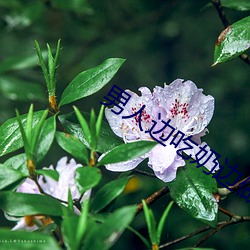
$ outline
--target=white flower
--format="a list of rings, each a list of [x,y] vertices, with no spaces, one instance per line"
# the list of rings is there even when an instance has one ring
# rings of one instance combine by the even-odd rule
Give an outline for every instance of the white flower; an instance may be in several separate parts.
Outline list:
[[[176,176],[177,168],[185,165],[185,161],[176,151],[187,146],[182,140],[177,147],[169,144],[171,140],[178,130],[182,132],[187,136],[192,136],[192,140],[199,144],[203,145],[200,138],[205,135],[207,126],[211,120],[214,110],[214,98],[209,95],[207,96],[202,93],[203,89],[198,89],[192,81],[185,81],[181,79],[177,79],[169,85],[165,85],[163,88],[158,86],[154,87],[153,94],[146,86],[139,89],[142,95],[140,96],[133,92],[128,90],[125,91],[130,94],[131,98],[124,108],[122,115],[115,115],[111,109],[105,108],[105,115],[112,129],[117,136],[122,137],[125,143],[141,140],[152,140],[152,134],[156,140],[160,141],[164,138],[171,137],[165,143],[165,147],[160,144],[155,146],[150,152],[141,157],[128,161],[115,164],[107,164],[106,169],[113,171],[127,171],[133,169],[146,158],[149,158],[148,166],[153,169],[157,177],[166,182],[174,180]],[[171,135],[172,128],[167,127],[157,134],[146,133],[156,122],[153,132],[162,129],[164,125],[162,121],[166,122],[171,119],[170,125],[177,130]],[[141,117],[141,121],[139,124],[139,114],[131,118],[122,118],[122,116],[129,116],[139,111],[145,105]],[[193,150],[182,150],[193,157],[199,150],[199,146],[194,146]],[[211,162],[215,159],[215,154],[205,166],[207,169],[211,170],[215,164]],[[140,123],[142,131],[138,128]]]
[[[59,160],[55,169],[52,165],[48,168],[43,168],[46,169],[56,170],[59,174],[59,178],[57,182],[55,180],[46,176],[39,176],[38,183],[45,193],[63,201],[68,201],[68,190],[70,190],[73,199],[79,199],[80,195],[79,191],[78,191],[74,177],[76,169],[82,165],[76,163],[74,159],[72,159],[67,163],[67,157],[64,157]],[[29,231],[33,231],[39,228],[38,227],[37,224],[44,225],[48,224],[52,222],[49,217],[41,216],[25,216],[19,220],[16,226],[11,230],[20,230],[20,229]],[[41,194],[35,182],[28,178],[15,190],[18,192],[24,193]],[[84,194],[80,202],[84,201],[85,199],[89,198],[90,194],[90,189],[84,193]],[[36,225],[34,222],[36,221]]]

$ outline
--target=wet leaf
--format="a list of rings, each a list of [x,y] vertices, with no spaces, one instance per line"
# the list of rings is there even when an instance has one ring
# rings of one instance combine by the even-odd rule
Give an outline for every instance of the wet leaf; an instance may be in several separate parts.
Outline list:
[[[219,36],[215,46],[214,57],[214,62],[213,66],[219,63],[225,62],[240,55],[250,47],[250,16],[249,16],[233,24],[225,29]]]
[[[23,143],[20,131],[18,122],[16,117],[8,120],[0,126],[0,156],[2,156],[6,154],[14,151],[22,147]],[[37,124],[40,119],[41,118],[44,111],[37,111],[39,112],[34,112],[33,121],[33,127]],[[22,123],[25,124],[27,118],[27,114],[20,116]]]
[[[112,58],[106,60],[98,66],[82,72],[75,77],[69,84],[63,92],[59,106],[74,102],[75,101],[93,94],[95,93],[105,86],[114,76],[125,60],[120,58]]]
[[[196,164],[187,163],[185,167],[178,169],[177,176],[175,180],[169,183],[170,193],[171,196],[178,205],[182,209],[198,220],[199,220],[212,227],[216,227],[217,223],[218,204],[212,194],[217,192],[217,184],[215,180],[212,176],[208,176],[201,171],[206,170],[204,167],[200,168],[196,168]]]
[[[102,125],[100,131],[99,139],[97,145],[97,152],[103,153],[108,151],[117,146],[123,144],[123,140],[114,134],[107,122],[103,121],[102,120]],[[85,145],[89,148],[90,147],[88,143],[76,118],[74,113],[71,113],[71,114],[59,116],[60,121],[68,132],[77,138]],[[89,121],[90,115],[88,113],[82,112],[87,121],[88,119]]]
[[[126,177],[120,178],[110,182],[105,185],[97,192],[92,201],[91,206],[94,212],[98,212],[108,205],[109,204],[122,193],[128,181],[132,176],[130,176]]]
[[[12,216],[38,215],[39,214],[58,216],[62,216],[63,214],[63,210],[66,209],[61,203],[51,197],[37,194],[16,193],[14,192],[1,192],[0,195],[0,208],[7,213]]]

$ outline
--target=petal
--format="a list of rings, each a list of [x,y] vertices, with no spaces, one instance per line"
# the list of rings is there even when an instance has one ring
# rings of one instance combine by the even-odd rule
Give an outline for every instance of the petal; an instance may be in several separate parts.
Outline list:
[[[137,165],[138,165],[147,157],[141,157],[131,160],[123,162],[116,163],[112,164],[109,164],[105,165],[106,169],[111,171],[118,172],[128,171],[133,169],[137,167]]]
[[[189,155],[191,154],[193,159],[196,160],[195,156],[200,150],[199,146],[203,147],[203,146],[207,145],[208,146],[204,149],[208,152],[207,155],[205,155],[204,159],[201,159],[202,162],[206,162],[204,161],[209,157],[211,152],[210,151],[210,147],[204,142],[202,142],[201,145],[193,147],[193,149],[188,150],[184,150],[185,153]],[[214,162],[213,162],[216,158],[216,156],[213,152],[213,154],[206,164],[203,166],[206,167],[210,172],[212,168],[217,164],[217,166],[214,170],[213,173],[219,169],[219,164],[217,160]],[[197,163],[192,163],[197,165],[199,164]],[[201,154],[203,154],[202,152]]]
[[[32,180],[28,178],[17,188],[17,190],[15,191],[22,193],[38,194],[40,194],[40,192],[35,182]]]
[[[168,86],[167,85],[163,88],[158,87],[154,89],[154,98],[158,101],[159,105],[161,105],[167,110],[168,116],[166,119],[171,119],[171,123],[174,127],[183,132],[187,135],[194,135],[199,133],[204,130],[209,123],[212,117],[214,110],[214,98],[208,94],[207,96],[202,93],[203,89],[198,89],[196,85],[191,81],[184,81],[181,79],[177,79]]]
[[[177,149],[172,145],[166,145],[166,147],[165,147],[161,145],[156,145],[149,153],[149,159],[148,166],[152,168],[154,171],[157,177],[165,182],[168,182],[173,180],[176,176],[176,172],[178,167],[183,166],[185,165],[185,161],[175,153]]]

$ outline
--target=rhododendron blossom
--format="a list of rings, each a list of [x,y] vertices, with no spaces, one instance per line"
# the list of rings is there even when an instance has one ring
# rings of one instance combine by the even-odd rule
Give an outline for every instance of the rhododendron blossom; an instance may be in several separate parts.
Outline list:
[[[170,125],[176,129],[171,138],[176,134],[178,130],[185,134],[185,136],[192,136],[192,140],[198,144],[198,146],[193,145],[192,149],[182,151],[194,158],[195,154],[200,151],[199,146],[203,146],[206,144],[199,139],[206,134],[207,126],[211,120],[214,110],[214,98],[209,95],[204,95],[202,89],[198,89],[192,81],[185,81],[181,79],[177,79],[170,84],[163,87],[156,86],[152,93],[148,88],[144,87],[139,88],[141,96],[129,90],[125,91],[132,96],[126,105],[121,115],[116,115],[108,108],[105,109],[105,115],[112,129],[117,136],[122,137],[125,143],[128,143],[139,140],[153,140],[148,131],[155,125],[154,131],[162,130],[163,126],[162,120],[166,122],[171,119]],[[169,182],[175,179],[178,167],[185,166],[185,162],[181,156],[177,154],[177,150],[187,147],[182,140],[177,147],[168,143],[172,140],[170,139],[163,143],[167,146],[158,144],[149,152],[143,156],[132,160],[115,164],[107,164],[106,169],[113,171],[127,171],[133,169],[146,158],[149,158],[148,165],[154,172],[156,176],[165,182]],[[155,139],[161,141],[161,138],[166,138],[172,131],[168,126],[159,133],[154,135]],[[215,165],[215,154],[204,166],[210,171]],[[137,113],[144,105],[146,105],[142,112],[140,122],[139,119],[139,114],[128,119],[122,118]],[[208,145],[205,149],[209,151]],[[140,130],[139,125],[141,125],[142,131]],[[214,170],[218,170],[218,165]],[[116,109],[116,106],[111,109]]]
[[[52,165],[48,168],[43,168],[46,169],[55,170],[59,173],[59,177],[57,181],[49,177],[45,176],[41,176],[37,179],[40,186],[45,193],[63,201],[67,202],[68,198],[68,190],[70,190],[73,199],[79,199],[80,195],[79,191],[78,191],[74,177],[76,169],[82,165],[76,163],[74,159],[72,159],[67,163],[67,157],[64,157],[59,160],[55,169]],[[37,224],[41,226],[48,224],[52,222],[49,217],[41,216],[25,216],[19,220],[16,226],[11,230],[20,230],[20,229],[29,231],[33,231],[39,228]],[[22,193],[41,194],[35,182],[28,178],[15,190]],[[90,197],[90,190],[85,192],[80,202]],[[33,222],[36,221],[36,224]]]

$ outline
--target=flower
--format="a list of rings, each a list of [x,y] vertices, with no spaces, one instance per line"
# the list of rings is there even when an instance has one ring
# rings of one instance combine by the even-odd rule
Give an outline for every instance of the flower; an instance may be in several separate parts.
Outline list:
[[[40,176],[38,179],[38,183],[45,193],[63,201],[68,201],[68,190],[70,190],[73,199],[77,199],[81,196],[77,188],[76,183],[74,179],[75,172],[78,167],[81,167],[81,165],[76,163],[74,159],[70,159],[69,163],[67,157],[64,157],[59,160],[55,169],[52,165],[48,168],[42,168],[45,169],[55,170],[59,173],[59,177],[57,181],[49,177],[45,176]],[[41,226],[46,225],[53,222],[49,217],[41,216],[25,216],[20,219],[17,224],[12,230],[20,230],[20,229],[29,231],[33,231],[38,229],[38,225]],[[28,178],[15,190],[22,193],[41,194],[35,182]],[[80,202],[90,197],[90,189],[84,193],[84,194]]]
[[[181,79],[177,79],[169,85],[162,87],[156,86],[152,93],[147,87],[140,87],[141,97],[129,90],[125,90],[131,95],[131,98],[125,107],[121,115],[117,116],[108,108],[105,109],[105,114],[111,128],[116,135],[123,138],[124,142],[127,143],[139,140],[153,140],[149,133],[144,133],[154,126],[153,121],[157,122],[153,131],[159,131],[163,126],[162,120],[166,122],[171,119],[170,125],[176,129],[173,135],[177,134],[177,130],[181,131],[187,136],[192,136],[192,140],[199,145],[205,145],[200,138],[205,135],[207,126],[211,120],[214,110],[214,98],[209,95],[204,95],[202,89],[198,89],[192,81],[185,81]],[[170,140],[165,143],[165,147],[160,144],[156,145],[152,150],[143,156],[132,160],[115,164],[107,164],[106,169],[113,171],[127,171],[133,169],[146,158],[149,158],[148,165],[154,172],[157,177],[165,182],[170,182],[176,178],[177,167],[185,166],[185,162],[181,156],[177,154],[177,150],[186,147],[182,140],[177,147],[169,144]],[[168,138],[172,130],[167,126],[160,134],[154,134],[155,139],[161,141],[160,137]],[[145,104],[145,107],[141,115],[141,127],[143,131],[139,130],[139,114],[129,119],[122,118],[122,116],[129,116],[139,111]],[[207,169],[211,170],[214,166],[213,160],[215,160],[215,154],[205,165]],[[190,150],[182,150],[189,155],[191,151],[192,158],[199,150],[199,147],[197,146]],[[209,146],[205,149],[209,151]]]

